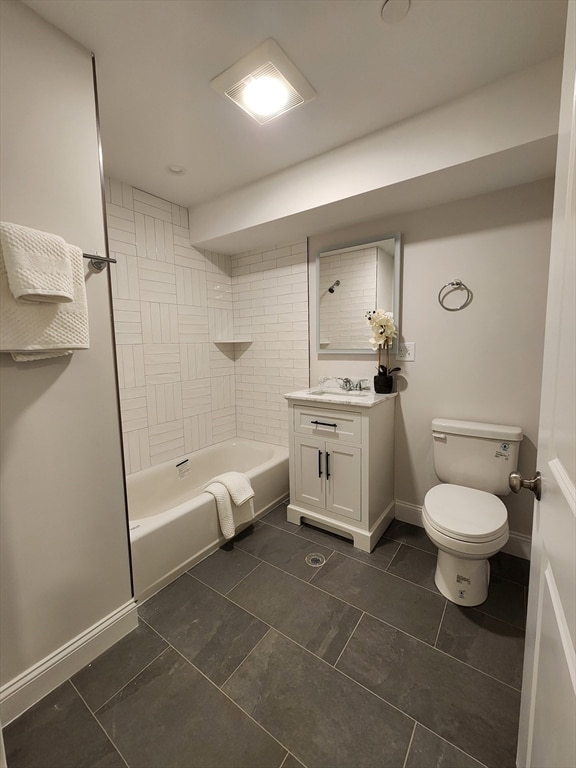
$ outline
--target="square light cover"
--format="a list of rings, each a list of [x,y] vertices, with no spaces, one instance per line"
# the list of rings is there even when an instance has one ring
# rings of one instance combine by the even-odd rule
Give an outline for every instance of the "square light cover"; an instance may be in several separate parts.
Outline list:
[[[211,81],[212,87],[218,92],[230,99],[260,124],[264,124],[294,108],[313,99],[316,94],[310,85],[284,53],[273,39],[268,39],[256,49]]]

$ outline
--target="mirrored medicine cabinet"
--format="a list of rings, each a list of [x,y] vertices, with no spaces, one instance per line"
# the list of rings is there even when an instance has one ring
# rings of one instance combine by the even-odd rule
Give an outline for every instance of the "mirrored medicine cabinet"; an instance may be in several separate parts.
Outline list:
[[[370,329],[365,318],[366,312],[377,308],[393,312],[399,335],[401,262],[402,250],[400,234],[389,234],[376,239],[351,243],[318,252],[316,261],[318,355],[339,354],[374,354],[369,343]],[[392,351],[396,350],[396,339]]]

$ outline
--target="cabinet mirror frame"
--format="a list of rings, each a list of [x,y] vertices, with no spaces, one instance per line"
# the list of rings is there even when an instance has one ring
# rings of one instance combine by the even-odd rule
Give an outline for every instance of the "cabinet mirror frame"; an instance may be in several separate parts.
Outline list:
[[[316,256],[316,326],[317,352],[319,356],[340,355],[350,355],[371,356],[375,354],[369,343],[370,329],[364,318],[364,311],[379,308],[385,311],[392,311],[397,329],[397,336],[391,347],[391,352],[395,355],[400,334],[400,304],[402,257],[402,241],[400,233],[391,233],[384,235],[331,246],[318,252]],[[381,247],[384,241],[388,241],[388,251],[392,250],[389,241],[393,241],[393,273],[392,284],[387,287],[388,295],[392,295],[391,307],[389,299],[384,299],[385,306],[381,304],[383,298],[377,295],[376,287],[377,283],[377,277],[374,286],[374,297],[369,300],[370,306],[366,306],[362,312],[355,312],[353,320],[357,323],[359,314],[361,320],[365,325],[365,333],[362,337],[366,347],[353,348],[344,344],[338,346],[338,339],[332,340],[326,328],[322,336],[321,311],[321,301],[327,299],[326,274],[322,275],[322,260],[339,252],[351,252],[355,250],[362,250],[372,247]],[[329,278],[334,288],[334,297],[338,299],[337,291],[342,288],[342,281],[337,285]],[[375,269],[378,270],[378,262]]]

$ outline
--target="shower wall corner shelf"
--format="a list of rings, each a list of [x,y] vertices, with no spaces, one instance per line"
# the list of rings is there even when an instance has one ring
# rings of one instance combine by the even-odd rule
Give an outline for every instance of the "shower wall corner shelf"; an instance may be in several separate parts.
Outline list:
[[[213,339],[211,343],[218,344],[227,344],[248,343],[252,343],[253,339],[247,338],[226,338],[224,339]]]

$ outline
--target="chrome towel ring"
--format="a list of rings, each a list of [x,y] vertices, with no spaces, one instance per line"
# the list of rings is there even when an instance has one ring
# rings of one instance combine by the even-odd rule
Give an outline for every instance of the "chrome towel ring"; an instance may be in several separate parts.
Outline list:
[[[443,286],[438,293],[438,300],[442,308],[452,312],[461,310],[468,306],[471,303],[473,296],[472,292],[461,280],[457,279],[451,281]],[[466,297],[463,303],[455,307],[446,306],[444,302],[449,295],[456,290],[462,290],[466,292]]]

